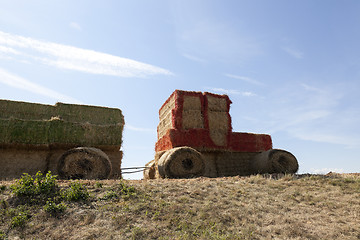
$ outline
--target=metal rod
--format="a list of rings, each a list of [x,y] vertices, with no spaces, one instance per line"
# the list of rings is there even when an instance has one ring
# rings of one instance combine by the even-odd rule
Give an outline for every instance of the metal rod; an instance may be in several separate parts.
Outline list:
[[[138,169],[146,169],[150,167],[130,167],[128,168],[121,168],[121,170],[125,170]]]
[[[120,174],[130,174],[144,171],[142,170],[136,170],[138,171],[127,172],[123,172]]]

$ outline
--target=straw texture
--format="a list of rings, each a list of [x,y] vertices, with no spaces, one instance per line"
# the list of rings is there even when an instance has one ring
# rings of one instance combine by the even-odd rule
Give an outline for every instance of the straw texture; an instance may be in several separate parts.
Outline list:
[[[143,175],[144,179],[155,179],[156,174],[156,170],[155,166],[156,168],[155,160],[153,160],[149,162],[145,165],[145,168],[143,172]]]
[[[0,100],[0,144],[4,145],[15,144],[49,145],[64,144],[88,146],[114,145],[119,146],[122,144],[122,136],[124,121],[121,111],[117,109],[58,103],[54,106],[29,103]]]
[[[173,116],[172,111],[175,107],[175,95],[172,95],[159,111],[159,119],[160,119],[158,127],[158,138],[160,138],[164,136],[166,134],[167,130],[173,127],[173,123],[172,120]]]
[[[171,178],[185,178],[199,176],[203,175],[205,169],[205,165],[201,153],[189,147],[181,147],[179,148],[175,148],[168,151],[161,156],[158,162],[158,170],[161,177],[166,178],[166,177]]]
[[[208,106],[208,110],[211,111],[224,112],[228,112],[228,107],[229,109],[227,98],[226,96],[217,95],[216,98],[214,94],[206,94],[207,102]]]
[[[296,173],[299,167],[298,162],[294,155],[289,152],[282,150],[277,149],[273,149],[258,154],[252,159],[251,166],[253,172],[256,173]]]
[[[183,121],[182,123],[183,129],[188,130],[186,129],[204,128],[203,120],[203,116],[201,111],[199,110],[189,110],[185,111],[184,109],[182,116]]]
[[[59,161],[58,168],[58,172],[60,177],[64,179],[105,179],[109,177],[111,173],[111,164],[109,159],[105,153],[98,149],[94,148],[85,148],[81,147],[81,148],[72,149],[63,154]]]

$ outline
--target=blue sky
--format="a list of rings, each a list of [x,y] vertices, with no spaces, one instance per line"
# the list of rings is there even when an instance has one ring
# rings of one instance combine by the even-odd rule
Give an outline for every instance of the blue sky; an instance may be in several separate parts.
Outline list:
[[[233,103],[231,107],[233,131],[271,134],[274,147],[290,151],[298,158],[301,173],[360,172],[360,93],[360,1],[278,1],[219,1],[211,0],[186,1],[108,1],[52,1],[0,0],[0,98],[50,104],[58,102],[79,103],[120,108],[124,112],[126,124],[123,147],[124,155],[122,167],[143,166],[153,158],[159,107],[175,89],[212,92],[222,94],[228,94]],[[140,174],[125,176],[125,178],[142,178]]]

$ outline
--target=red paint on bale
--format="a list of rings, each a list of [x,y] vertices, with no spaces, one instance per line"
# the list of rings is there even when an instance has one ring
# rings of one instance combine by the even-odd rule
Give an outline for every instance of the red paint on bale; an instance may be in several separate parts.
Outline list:
[[[246,133],[232,132],[231,117],[229,113],[231,101],[227,95],[219,95],[206,92],[204,93],[175,90],[162,106],[159,111],[168,103],[173,96],[175,97],[175,106],[172,110],[172,128],[168,130],[166,134],[156,142],[155,149],[156,152],[167,150],[177,147],[188,146],[198,150],[224,150],[238,152],[260,152],[272,149],[271,135]],[[208,96],[225,99],[227,108],[226,110],[228,115],[228,123],[227,144],[224,146],[217,146],[212,140],[210,136],[208,113],[209,112],[208,105]],[[183,130],[182,126],[183,120],[182,115],[183,111],[184,97],[189,96],[199,97],[201,102],[201,111],[204,118],[204,128]]]
[[[262,134],[242,133],[235,132],[229,135],[229,140],[227,146],[219,146],[213,143],[210,137],[209,131],[205,129],[193,129],[187,130],[169,129],[165,136],[158,140],[155,147],[155,151],[157,152],[171,149],[176,147],[187,146],[200,150],[225,150],[237,152],[259,152],[266,151],[273,148],[272,147],[271,135]]]

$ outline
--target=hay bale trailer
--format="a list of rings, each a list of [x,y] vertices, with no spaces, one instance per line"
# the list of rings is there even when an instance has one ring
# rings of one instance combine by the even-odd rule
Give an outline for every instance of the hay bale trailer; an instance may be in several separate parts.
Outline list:
[[[176,90],[166,101],[160,109],[159,114],[160,121],[157,129],[158,137],[155,147],[155,159],[148,163],[144,172],[144,179],[163,178],[184,178],[198,176],[214,177],[244,175],[248,175],[260,173],[295,173],[298,169],[297,159],[288,151],[272,148],[272,140],[270,135],[236,132],[232,132],[231,118],[229,111],[231,102],[228,96],[209,93],[195,92]]]
[[[121,149],[124,118],[120,109],[59,103],[55,105],[48,105],[4,100],[0,100],[0,179],[18,178],[23,173],[34,174],[39,171],[45,172],[50,171],[64,179],[94,179],[121,178],[121,165],[122,153]]]

